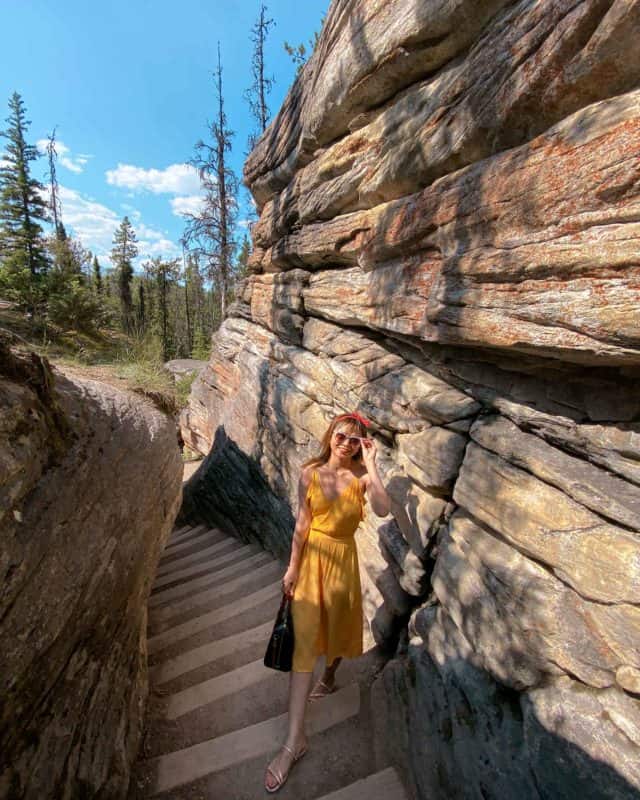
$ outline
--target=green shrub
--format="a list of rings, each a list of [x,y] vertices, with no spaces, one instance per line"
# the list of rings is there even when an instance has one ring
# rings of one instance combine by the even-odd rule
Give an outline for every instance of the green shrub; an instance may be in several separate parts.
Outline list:
[[[198,373],[188,373],[177,380],[175,388],[178,404],[181,409],[188,405],[188,401],[192,385]]]

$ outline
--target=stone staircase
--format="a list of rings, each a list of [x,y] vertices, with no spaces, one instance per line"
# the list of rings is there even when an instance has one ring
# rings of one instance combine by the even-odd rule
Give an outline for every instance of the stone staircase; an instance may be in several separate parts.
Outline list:
[[[148,644],[150,693],[143,745],[132,777],[129,800],[154,797],[181,800],[253,800],[269,796],[262,784],[266,765],[286,736],[288,676],[265,668],[262,661],[279,602],[283,565],[256,545],[246,545],[220,531],[199,526],[174,530],[161,559],[149,602]],[[374,648],[359,659],[344,662],[338,674],[338,691],[309,705],[307,720],[309,751],[294,768],[285,786],[276,794],[283,800],[407,800],[408,796],[395,770],[375,762],[369,688],[383,662]]]

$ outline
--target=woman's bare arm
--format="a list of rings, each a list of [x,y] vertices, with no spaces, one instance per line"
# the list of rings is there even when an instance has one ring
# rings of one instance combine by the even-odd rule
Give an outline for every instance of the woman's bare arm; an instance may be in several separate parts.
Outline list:
[[[370,503],[372,509],[377,516],[383,517],[390,513],[390,499],[378,473],[376,461],[377,453],[377,445],[373,439],[362,439],[363,451],[363,462],[368,474],[365,480],[365,484],[367,493]]]
[[[298,482],[298,510],[292,542],[290,560],[288,568],[283,579],[283,592],[291,593],[297,581],[301,558],[305,543],[310,529],[311,519],[311,511],[306,497],[311,477],[310,469],[304,469]]]

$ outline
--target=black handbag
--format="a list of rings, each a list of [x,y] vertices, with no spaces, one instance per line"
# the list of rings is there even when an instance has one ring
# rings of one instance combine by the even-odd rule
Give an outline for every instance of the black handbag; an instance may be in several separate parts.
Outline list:
[[[291,596],[284,593],[264,658],[264,666],[285,672],[291,672],[294,646],[294,634],[291,607]]]

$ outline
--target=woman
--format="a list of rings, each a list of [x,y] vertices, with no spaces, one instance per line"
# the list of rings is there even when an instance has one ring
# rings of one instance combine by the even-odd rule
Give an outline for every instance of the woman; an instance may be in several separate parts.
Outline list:
[[[275,792],[284,784],[293,764],[306,753],[307,744],[304,732],[304,717],[316,657],[326,654],[326,668],[310,696],[318,699],[335,689],[335,674],[342,657],[356,657],[362,653],[362,600],[354,533],[363,517],[366,493],[373,510],[378,516],[388,515],[390,508],[389,498],[377,470],[375,441],[367,437],[368,421],[356,413],[340,415],[333,420],[323,438],[320,454],[304,465],[298,486],[298,512],[292,544],[290,563],[283,579],[283,591],[292,595],[292,610],[295,640],[289,699],[289,727],[286,742],[267,768],[264,785],[268,792]]]

